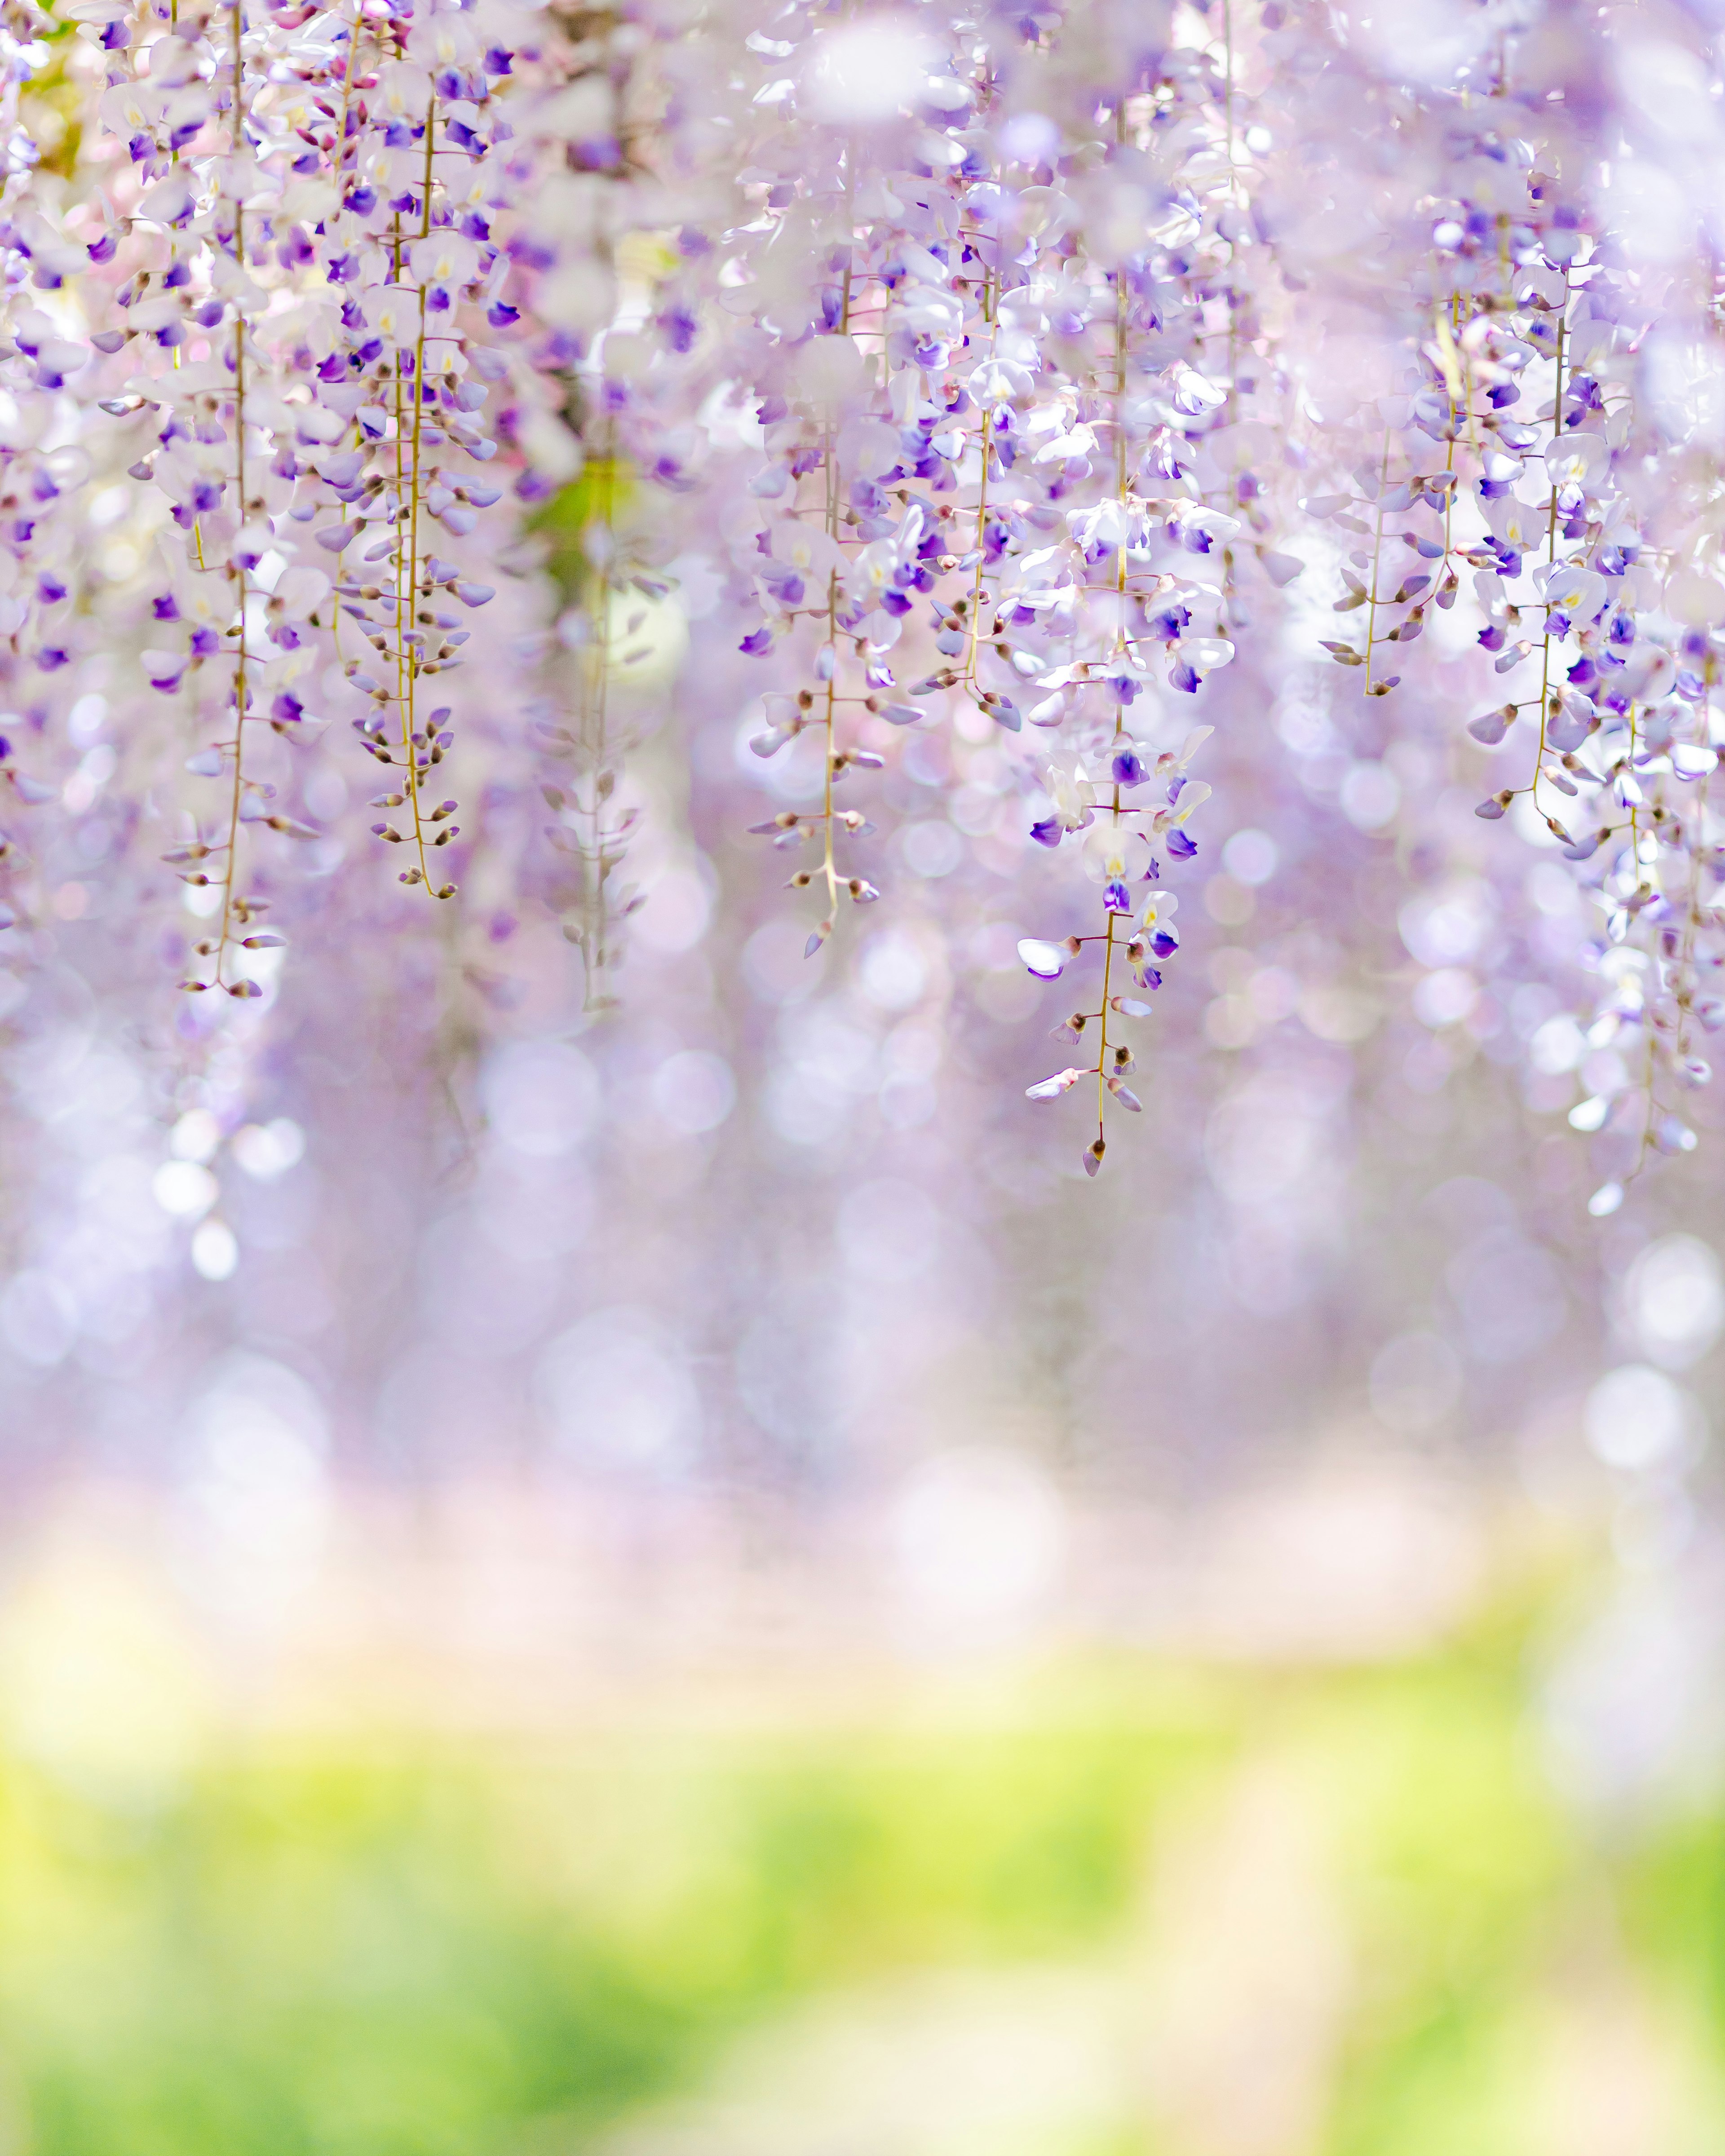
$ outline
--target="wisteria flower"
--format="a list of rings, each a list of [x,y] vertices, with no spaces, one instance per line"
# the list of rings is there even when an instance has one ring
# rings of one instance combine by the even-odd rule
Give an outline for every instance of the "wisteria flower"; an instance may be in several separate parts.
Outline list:
[[[1142,879],[1150,871],[1152,858],[1149,843],[1142,834],[1121,820],[1094,824],[1086,834],[1081,850],[1085,873],[1091,882],[1106,886],[1105,903],[1111,911],[1131,911],[1132,901],[1127,892],[1127,883]]]
[[[1178,936],[1173,925],[1173,917],[1178,907],[1178,899],[1176,894],[1158,888],[1146,893],[1140,917],[1143,935],[1156,957],[1167,958],[1178,946]]]

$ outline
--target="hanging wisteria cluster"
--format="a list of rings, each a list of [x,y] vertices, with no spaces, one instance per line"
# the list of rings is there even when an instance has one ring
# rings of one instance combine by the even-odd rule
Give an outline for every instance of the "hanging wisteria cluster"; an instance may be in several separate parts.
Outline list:
[[[1464,792],[1526,916],[1498,940],[1501,994],[1532,993],[1537,1067],[1585,1074],[1568,1119],[1600,1158],[1600,1216],[1652,1158],[1696,1145],[1684,1109],[1725,1013],[1725,832],[1709,799],[1724,615],[1717,54],[1697,12],[1482,0],[1360,17],[1314,0],[1093,0],[1083,7],[565,5],[426,0],[8,0],[0,584],[6,956],[26,973],[55,925],[98,912],[173,1105],[203,1116],[188,1157],[220,1169],[298,942],[397,942],[403,1001],[425,1009],[438,1053],[465,1054],[512,1004],[511,952],[559,930],[589,1014],[628,1001],[627,927],[718,767],[730,815],[739,699],[711,651],[736,657],[757,822],[811,963],[843,944],[855,906],[893,907],[892,780],[1004,793],[1022,966],[1058,990],[1060,1069],[1023,1072],[1032,1102],[1082,1099],[1092,1176],[1122,1111],[1156,1112],[1155,997],[1215,869],[1212,786],[1250,773],[1270,858],[1311,807],[1295,767],[1324,738],[1371,744],[1353,824],[1383,835],[1415,898],[1440,881]],[[1462,1023],[1477,992],[1436,949],[1414,988],[1430,1022]]]

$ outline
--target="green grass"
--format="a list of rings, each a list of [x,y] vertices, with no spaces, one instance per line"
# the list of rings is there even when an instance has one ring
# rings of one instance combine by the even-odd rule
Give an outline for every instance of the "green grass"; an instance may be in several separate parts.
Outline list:
[[[1502,2095],[1506,2056],[1565,1907],[1604,1876],[1540,1778],[1525,1729],[1517,1654],[1502,1641],[1369,1672],[1260,1679],[1111,1665],[1044,1671],[994,1715],[959,1711],[822,1730],[788,1727],[577,1735],[557,1744],[257,1743],[208,1760],[150,1805],[105,1804],[18,1760],[0,1761],[0,2142],[9,2111],[33,2156],[481,2156],[528,2147],[535,2122],[553,2121],[563,2150],[644,2101],[693,2083],[732,2035],[800,2000],[929,1969],[1107,1956],[1142,1919],[1142,1885],[1170,1809],[1190,1820],[1254,1757],[1274,1757],[1297,1775],[1322,1824],[1355,1969],[1324,2156],[1512,2156]],[[1717,1819],[1690,1818],[1620,1870],[1632,1938],[1651,1976],[1725,2020],[1725,1871]]]

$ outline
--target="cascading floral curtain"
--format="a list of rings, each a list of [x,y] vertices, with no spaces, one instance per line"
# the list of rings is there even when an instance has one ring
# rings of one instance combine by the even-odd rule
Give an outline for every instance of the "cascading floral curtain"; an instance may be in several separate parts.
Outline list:
[[[1312,730],[1343,724],[1370,746],[1349,819],[1389,838],[1413,901],[1445,847],[1486,865],[1505,913],[1486,994],[1522,1005],[1537,1068],[1565,1026],[1585,1083],[1568,1117],[1600,1163],[1596,1215],[1654,1161],[1696,1144],[1686,1108],[1724,1011],[1712,708],[1721,636],[1717,67],[1711,26],[1682,8],[1398,5],[1368,18],[1311,0],[1053,8],[411,5],[14,3],[7,10],[0,603],[7,963],[25,979],[56,923],[95,914],[167,1093],[213,1116],[216,1156],[252,1108],[305,922],[396,955],[375,992],[432,1006],[439,1054],[470,1055],[511,1005],[511,941],[555,922],[592,1015],[628,1000],[629,918],[652,895],[655,814],[700,814],[706,785],[737,832],[736,700],[686,654],[722,639],[743,673],[744,784],[767,798],[749,828],[788,879],[782,904],[811,958],[895,906],[893,800],[963,788],[973,749],[1014,804],[995,844],[1065,1063],[1019,1086],[1069,1116],[1091,1175],[1130,1112],[1135,1143],[1156,1145],[1158,995],[1217,859],[1206,810],[1219,770],[1253,772],[1268,858],[1311,850]],[[1417,993],[1460,1023],[1483,991],[1442,963],[1441,933]],[[978,931],[954,916],[950,963],[962,969]],[[1271,709],[1297,678],[1306,718]],[[1357,933],[1342,892],[1327,933]]]

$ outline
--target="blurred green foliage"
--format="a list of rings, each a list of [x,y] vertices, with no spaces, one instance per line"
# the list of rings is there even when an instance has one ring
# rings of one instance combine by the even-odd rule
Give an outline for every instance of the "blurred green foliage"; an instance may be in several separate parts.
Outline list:
[[[526,520],[526,529],[539,536],[547,547],[546,565],[567,603],[586,603],[595,567],[588,550],[588,534],[596,526],[627,533],[639,516],[642,504],[632,467],[621,457],[590,457],[576,478],[551,495]]]
[[[1167,1820],[1202,1818],[1255,1756],[1294,1763],[1332,1845],[1355,1974],[1324,2156],[1511,2155],[1517,2144],[1498,2095],[1505,2056],[1565,1909],[1608,1876],[1543,1781],[1514,1658],[1499,1644],[1363,1672],[1202,1673],[1122,1663],[1050,1669],[985,1697],[907,1693],[887,1712],[813,1725],[782,1712],[741,1725],[597,1731],[553,1741],[238,1741],[148,1804],[100,1800],[15,1759],[0,1772],[0,2145],[48,2156],[484,2156],[578,2148],[608,2122],[699,2076],[732,2035],[800,1999],[926,1969],[1107,1956],[1137,1925]],[[1645,1965],[1723,2016],[1719,1835],[1692,1820],[1614,1875]]]

